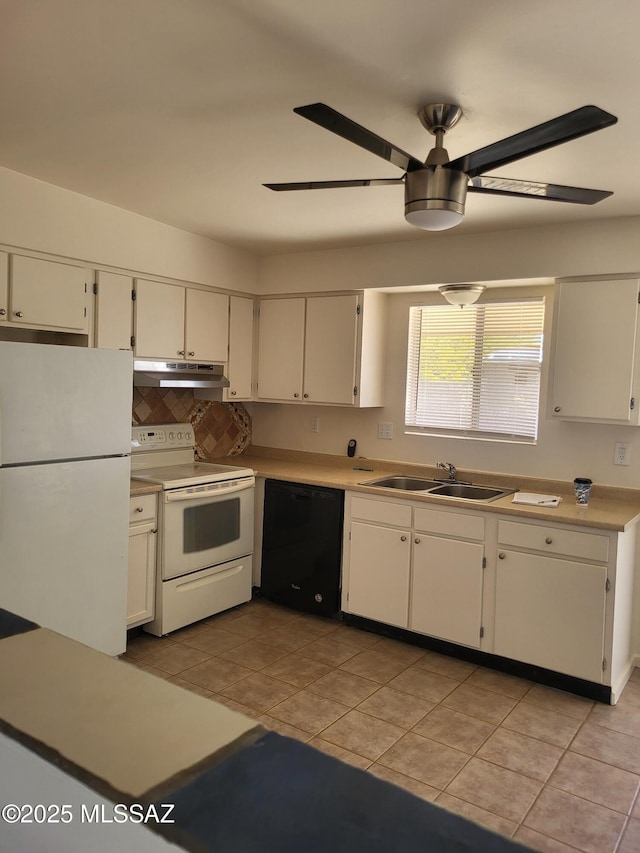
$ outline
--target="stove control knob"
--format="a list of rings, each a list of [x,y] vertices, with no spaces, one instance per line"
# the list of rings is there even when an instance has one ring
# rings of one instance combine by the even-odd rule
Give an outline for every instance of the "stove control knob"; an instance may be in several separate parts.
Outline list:
[[[172,441],[174,440],[175,436],[176,435],[172,432],[170,432],[169,435],[169,440]]]

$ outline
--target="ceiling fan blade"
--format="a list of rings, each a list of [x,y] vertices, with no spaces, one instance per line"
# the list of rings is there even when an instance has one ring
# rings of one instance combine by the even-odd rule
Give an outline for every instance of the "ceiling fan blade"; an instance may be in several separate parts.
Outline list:
[[[504,165],[617,123],[617,118],[595,106],[585,106],[470,153],[450,162],[449,167],[466,172],[471,178]]]
[[[287,183],[263,184],[263,186],[275,191],[308,190],[333,188],[356,187],[394,185],[404,183],[404,177],[399,178],[381,179],[324,181]]]
[[[594,204],[611,195],[612,191],[605,191],[537,182],[533,182],[499,177],[477,176],[469,182],[468,191],[491,194],[498,194],[526,198],[538,198],[548,200],[584,204]]]
[[[338,112],[322,103],[316,103],[294,108],[294,112],[395,165],[404,171],[413,171],[424,167],[424,163]]]

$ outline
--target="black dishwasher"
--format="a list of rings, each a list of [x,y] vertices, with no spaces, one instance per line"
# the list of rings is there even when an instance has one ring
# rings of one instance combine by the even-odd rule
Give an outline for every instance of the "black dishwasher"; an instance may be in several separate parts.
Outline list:
[[[264,516],[261,579],[261,592],[266,598],[304,611],[335,617],[340,611],[340,574],[342,541],[344,494],[342,490],[267,479],[265,484]]]

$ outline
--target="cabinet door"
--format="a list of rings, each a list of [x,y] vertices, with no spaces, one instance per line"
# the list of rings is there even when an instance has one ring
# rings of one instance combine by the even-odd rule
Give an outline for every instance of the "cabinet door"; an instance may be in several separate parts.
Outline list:
[[[127,628],[139,625],[152,620],[154,616],[155,581],[156,575],[156,536],[155,521],[144,524],[131,525],[129,532],[128,582],[127,605]]]
[[[229,300],[230,304],[229,319],[229,345],[228,376],[230,383],[230,387],[224,390],[224,399],[230,401],[252,399],[254,308],[254,301],[250,298],[231,296]]]
[[[551,412],[556,417],[613,421],[629,423],[633,416],[637,423],[638,399],[635,412],[630,407],[634,374],[638,308],[638,280],[633,280],[561,282],[558,287],[553,385]]]
[[[180,286],[136,279],[135,329],[135,354],[140,357],[176,360],[185,357],[184,334],[185,288]]]
[[[603,676],[602,668],[604,637],[606,568],[582,563],[501,549],[497,563],[494,653],[499,655],[599,683]]]
[[[258,399],[301,401],[303,368],[305,299],[301,298],[265,299],[260,302],[258,360]]]
[[[201,361],[221,363],[227,362],[228,350],[229,296],[191,288],[186,289],[186,358]]]
[[[0,326],[8,321],[9,317],[8,312],[8,267],[9,255],[3,252],[0,252]]]
[[[305,357],[303,399],[313,402],[341,404],[353,404],[355,396],[356,372],[357,332],[358,317],[357,313],[358,297],[354,295],[313,297],[307,299],[306,314]]]
[[[408,626],[409,586],[411,537],[409,530],[381,527],[352,521],[350,545],[348,602],[349,612],[384,623],[404,628]]]
[[[89,284],[93,285],[93,274],[84,268],[22,256],[12,255],[10,285],[11,298],[9,316],[10,322],[30,327],[88,333],[88,314],[87,309]]]
[[[409,629],[446,640],[478,648],[480,644],[480,636],[482,605],[484,545],[480,543],[465,542],[417,533],[414,544],[410,620]]]
[[[131,345],[133,304],[132,299],[133,281],[130,277],[114,273],[98,271],[97,279],[95,346],[99,348],[114,349],[131,349]]]

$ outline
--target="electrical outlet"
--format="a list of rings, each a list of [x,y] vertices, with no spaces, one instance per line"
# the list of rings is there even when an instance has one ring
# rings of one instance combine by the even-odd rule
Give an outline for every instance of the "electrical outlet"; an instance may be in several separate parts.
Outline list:
[[[312,416],[311,419],[311,431],[317,433],[319,432],[319,416]]]
[[[393,422],[378,422],[378,439],[393,439]]]
[[[626,443],[618,442],[615,444],[614,457],[614,465],[628,466],[630,463],[630,446]]]

